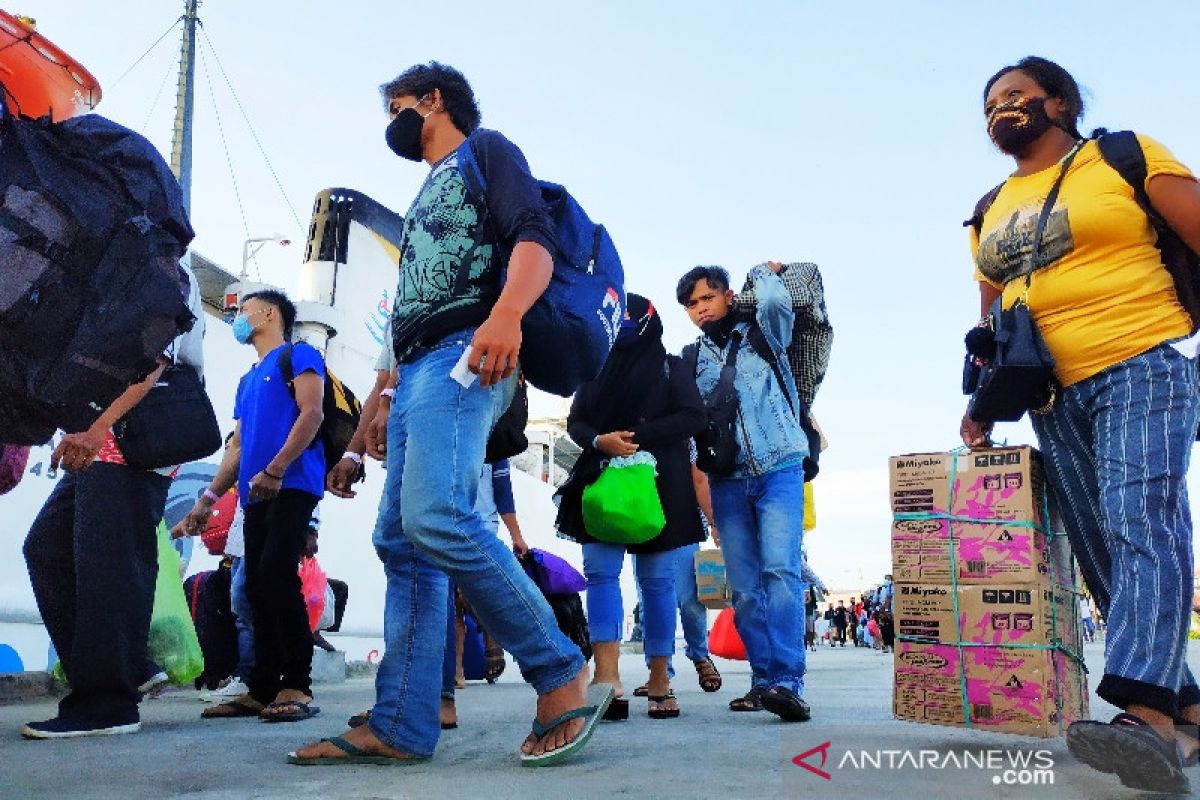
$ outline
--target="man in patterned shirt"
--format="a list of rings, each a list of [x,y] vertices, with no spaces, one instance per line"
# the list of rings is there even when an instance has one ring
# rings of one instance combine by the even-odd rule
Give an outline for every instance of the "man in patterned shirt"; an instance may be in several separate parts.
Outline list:
[[[522,318],[547,287],[553,270],[554,230],[522,151],[498,132],[479,129],[480,111],[470,86],[458,70],[433,62],[412,67],[381,89],[391,121],[386,132],[387,145],[403,159],[427,163],[431,169],[404,219],[392,329],[397,368],[387,424],[387,478],[373,541],[387,573],[385,651],[376,681],[376,701],[367,724],[298,750],[288,761],[299,764],[354,764],[423,759],[432,756],[439,737],[439,699],[446,634],[448,578],[457,586],[484,626],[513,657],[538,696],[534,728],[521,747],[523,764],[532,766],[553,764],[581,748],[612,698],[612,686],[601,685],[589,693],[584,655],[560,630],[545,598],[475,508],[489,433],[515,396]],[[485,197],[473,196],[458,165],[459,147],[469,146],[486,179]],[[455,377],[463,361],[472,375]]]

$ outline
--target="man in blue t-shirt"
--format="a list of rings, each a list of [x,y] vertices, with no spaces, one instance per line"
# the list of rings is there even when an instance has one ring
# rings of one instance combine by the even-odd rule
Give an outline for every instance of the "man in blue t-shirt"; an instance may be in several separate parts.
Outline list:
[[[321,354],[307,343],[290,343],[297,309],[282,292],[270,290],[245,295],[232,332],[239,342],[254,346],[259,359],[241,379],[235,401],[236,428],[217,473],[192,510],[177,527],[179,533],[192,534],[204,528],[214,504],[236,481],[244,515],[246,590],[252,608],[255,633],[255,664],[248,683],[250,693],[205,710],[205,718],[257,715],[270,722],[295,721],[313,716],[310,674],[313,642],[296,566],[305,545],[312,512],[323,495],[326,469],[322,443],[317,434],[323,420],[322,408],[325,368]]]
[[[433,62],[412,67],[380,89],[391,120],[384,137],[391,150],[406,160],[426,163],[430,171],[404,219],[392,328],[397,370],[386,430],[387,480],[373,541],[387,574],[385,650],[376,681],[377,696],[367,724],[297,750],[288,760],[299,765],[425,759],[433,754],[440,732],[438,713],[445,641],[448,578],[457,586],[481,622],[516,662],[538,695],[535,723],[522,745],[522,762],[531,766],[554,764],[576,752],[587,740],[612,697],[613,686],[599,685],[589,693],[587,667],[580,649],[560,631],[550,605],[476,508],[489,433],[515,397],[522,318],[547,288],[553,271],[554,228],[522,152],[499,132],[480,129],[480,110],[468,82],[458,70]],[[484,174],[486,188],[480,197],[465,183],[457,155],[466,145]],[[456,380],[461,359],[471,374]]]

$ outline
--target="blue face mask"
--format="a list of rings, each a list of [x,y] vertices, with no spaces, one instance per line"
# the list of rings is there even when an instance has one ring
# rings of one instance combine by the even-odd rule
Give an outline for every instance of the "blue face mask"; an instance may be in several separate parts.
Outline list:
[[[246,316],[239,314],[234,320],[232,324],[232,330],[234,338],[241,344],[245,344],[249,343],[255,329]]]

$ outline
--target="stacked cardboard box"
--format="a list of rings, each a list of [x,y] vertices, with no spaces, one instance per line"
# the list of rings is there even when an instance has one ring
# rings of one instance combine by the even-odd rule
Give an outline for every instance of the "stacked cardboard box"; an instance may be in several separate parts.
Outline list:
[[[1075,719],[1087,718],[1087,688],[1081,667],[1069,653],[1081,653],[1073,566],[1065,536],[1048,534],[1049,521],[1039,454],[1030,447],[1015,447],[965,452],[908,455],[891,458],[892,543],[895,585],[893,608],[898,641],[896,646],[894,712],[901,719],[990,730],[1036,736],[1053,736]]]

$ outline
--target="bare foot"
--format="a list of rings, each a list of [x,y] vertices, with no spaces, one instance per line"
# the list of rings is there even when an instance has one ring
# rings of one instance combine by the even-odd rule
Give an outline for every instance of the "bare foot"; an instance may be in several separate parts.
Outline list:
[[[585,706],[587,698],[588,672],[586,665],[576,677],[561,687],[538,697],[536,719],[544,724],[565,713]],[[560,749],[571,743],[581,733],[586,721],[580,718],[574,718],[554,728],[541,738],[531,733],[521,746],[521,752],[527,755],[540,755]]]
[[[613,686],[615,690],[615,698],[619,698],[623,697],[623,684],[618,676],[608,678],[597,675],[590,682],[589,686],[593,686],[597,684],[608,684]]]
[[[442,698],[439,712],[440,724],[443,729],[452,726],[457,726],[457,715],[455,701],[449,698]]]
[[[278,714],[289,714],[294,713],[298,710],[293,706],[285,705],[297,702],[307,704],[313,703],[313,697],[297,690],[287,689],[282,689],[276,696],[274,703],[279,705],[275,707],[267,706],[260,712],[260,716],[265,718],[274,716]]]
[[[378,755],[401,760],[416,760],[416,757],[393,748],[381,742],[373,733],[367,725],[343,732],[340,737],[355,747],[371,755]],[[321,757],[334,758],[345,757],[347,753],[328,741],[322,741],[304,746],[296,751],[297,756],[304,759]]]

